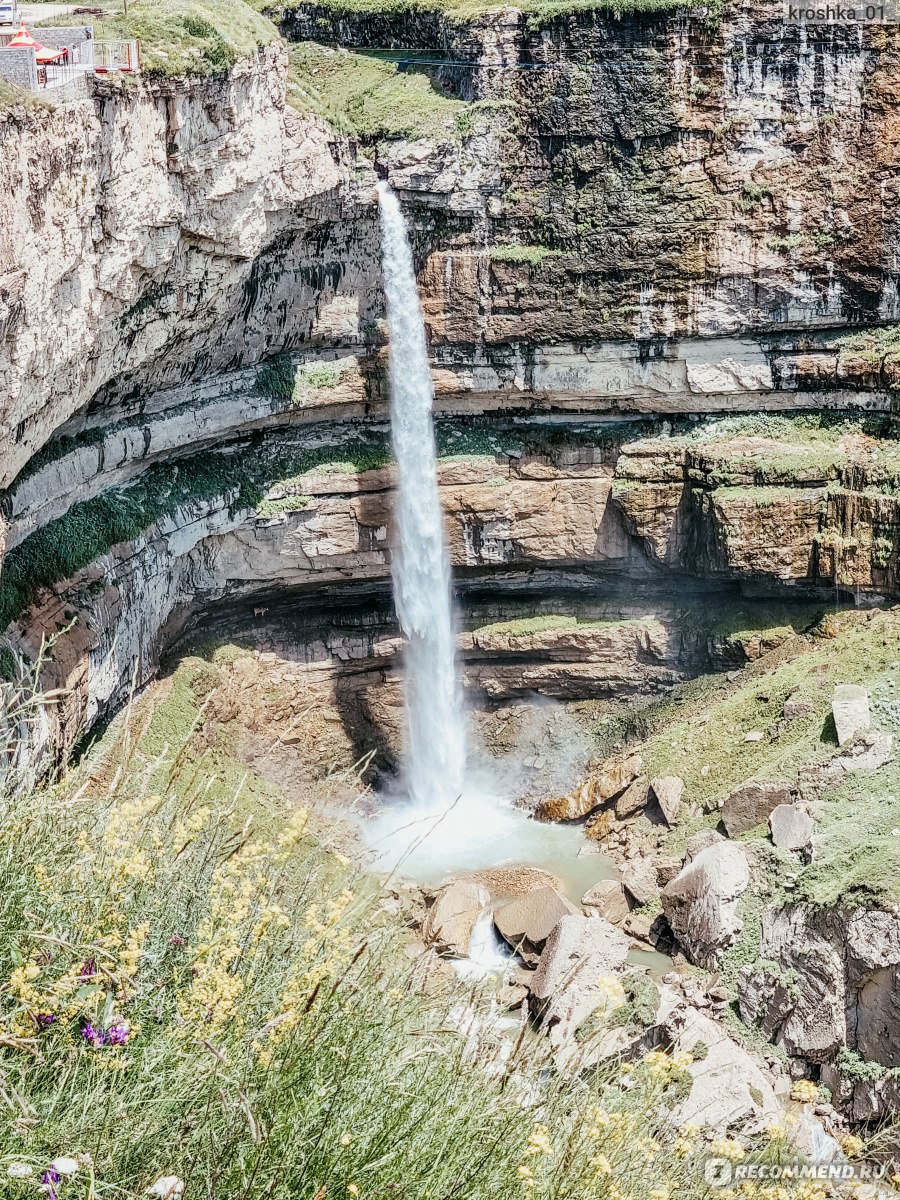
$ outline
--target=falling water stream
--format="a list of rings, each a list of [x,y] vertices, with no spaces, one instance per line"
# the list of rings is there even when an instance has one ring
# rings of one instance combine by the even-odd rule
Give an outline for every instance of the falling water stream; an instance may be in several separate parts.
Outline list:
[[[536,823],[507,799],[497,771],[469,750],[466,716],[457,669],[450,566],[437,481],[437,463],[432,415],[433,393],[424,325],[405,222],[397,198],[385,183],[379,185],[385,293],[390,334],[391,435],[397,466],[396,526],[392,568],[396,611],[407,642],[404,664],[406,741],[401,794],[391,798],[379,815],[366,824],[365,834],[383,869],[399,871],[426,884],[439,883],[450,874],[506,864],[542,866],[560,877],[574,900],[596,881],[614,874],[604,856],[577,857],[584,844],[580,829]]]
[[[389,366],[391,405],[391,435],[397,467],[396,536],[392,560],[394,598],[400,625],[407,639],[405,662],[405,704],[408,738],[405,769],[408,794],[415,805],[444,808],[458,800],[463,788],[467,755],[465,719],[455,660],[455,633],[451,600],[449,558],[445,543],[437,479],[437,459],[432,417],[433,391],[424,326],[404,219],[396,195],[383,183],[378,185],[383,237],[384,284],[391,337]]]

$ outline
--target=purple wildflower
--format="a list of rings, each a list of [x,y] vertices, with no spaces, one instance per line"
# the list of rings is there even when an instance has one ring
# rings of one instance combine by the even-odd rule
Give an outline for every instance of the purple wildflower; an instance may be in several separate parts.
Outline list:
[[[81,970],[80,978],[83,980],[90,979],[97,975],[98,971],[96,960],[93,956],[84,963],[84,964]]]
[[[55,1186],[60,1181],[60,1173],[51,1166],[41,1174],[41,1182],[50,1200],[58,1200]]]
[[[56,1013],[39,1013],[35,1015],[35,1021],[37,1026],[40,1031],[44,1031],[50,1028],[57,1019]]]
[[[106,1035],[103,1030],[96,1027],[89,1021],[81,1029],[82,1035],[87,1042],[96,1048],[101,1047],[106,1044]]]
[[[130,1027],[128,1021],[120,1021],[110,1026],[107,1035],[107,1039],[110,1045],[125,1045],[130,1034]]]

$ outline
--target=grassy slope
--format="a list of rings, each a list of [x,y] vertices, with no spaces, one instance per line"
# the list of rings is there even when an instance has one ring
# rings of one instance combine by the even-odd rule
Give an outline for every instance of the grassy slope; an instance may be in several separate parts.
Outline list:
[[[141,39],[142,71],[149,76],[181,76],[204,77],[227,73],[238,59],[255,54],[259,49],[277,40],[279,35],[272,22],[242,0],[131,0],[127,14],[119,12],[100,18],[90,18],[98,39]],[[70,15],[51,19],[53,24],[83,24],[86,18]]]
[[[288,99],[297,110],[316,112],[342,131],[365,136],[404,137],[430,137],[456,134],[455,118],[468,108],[465,103],[443,95],[423,73],[401,72],[396,64],[375,55],[328,48],[309,42],[291,48]]]
[[[837,750],[830,708],[836,683],[861,683],[870,690],[874,724],[900,739],[900,609],[874,614],[851,613],[824,618],[818,637],[796,636],[731,679],[718,676],[693,680],[647,711],[640,748],[650,774],[679,774],[686,782],[686,798],[700,803],[710,815],[679,827],[672,839],[677,848],[698,826],[718,822],[718,804],[737,786],[752,779],[796,781],[801,768],[826,762]],[[834,903],[839,897],[900,901],[900,839],[891,832],[900,826],[900,779],[896,765],[889,764],[877,772],[862,772],[838,781],[824,794],[817,817],[818,844],[815,862],[800,875],[797,892],[818,903]],[[809,703],[810,712],[783,722],[782,709],[788,696]],[[763,732],[762,741],[745,741],[747,733]]]
[[[60,1154],[75,1159],[78,1167],[58,1188],[60,1196],[139,1196],[162,1174],[182,1177],[188,1196],[221,1196],[236,1200],[384,1200],[518,1200],[588,1200],[602,1194],[653,1200],[671,1193],[709,1200],[713,1193],[702,1182],[703,1147],[676,1157],[670,1111],[681,1095],[683,1070],[664,1056],[624,1073],[613,1063],[589,1078],[561,1079],[552,1069],[544,1042],[507,1036],[508,1060],[498,1057],[497,1035],[484,1030],[473,1040],[459,1023],[460,1004],[486,1014],[490,998],[472,986],[432,975],[426,988],[422,963],[409,960],[402,923],[381,909],[377,885],[327,846],[327,829],[243,768],[229,745],[227,732],[204,716],[203,705],[230,666],[188,659],[159,699],[146,699],[121,716],[79,769],[50,791],[0,803],[0,1075],[12,1104],[0,1104],[0,1193],[11,1200],[33,1194],[39,1174]],[[94,1033],[114,1027],[124,1044],[97,1045]],[[33,1172],[21,1182],[6,1175],[12,1163]]]

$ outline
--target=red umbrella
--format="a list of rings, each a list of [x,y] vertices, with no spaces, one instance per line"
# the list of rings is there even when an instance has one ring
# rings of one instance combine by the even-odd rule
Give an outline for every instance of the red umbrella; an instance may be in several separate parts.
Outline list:
[[[56,49],[43,46],[29,33],[24,22],[8,44],[8,48],[30,48],[34,49],[37,62],[42,63],[52,62],[66,53],[65,49]]]

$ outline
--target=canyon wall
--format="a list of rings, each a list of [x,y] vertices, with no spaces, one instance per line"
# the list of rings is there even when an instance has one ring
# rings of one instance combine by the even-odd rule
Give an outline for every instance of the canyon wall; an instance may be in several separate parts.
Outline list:
[[[384,446],[384,331],[373,180],[383,174],[401,194],[410,222],[430,340],[438,411],[456,420],[462,442],[443,447],[448,461],[477,441],[474,464],[442,467],[454,557],[460,572],[543,573],[582,588],[586,577],[713,579],[761,592],[896,594],[894,468],[865,473],[890,416],[897,371],[889,322],[897,317],[894,82],[886,67],[894,33],[877,28],[812,35],[782,26],[771,4],[712,19],[680,13],[526,15],[511,9],[464,19],[423,11],[357,16],[312,5],[280,14],[285,37],[351,46],[435,49],[451,63],[426,67],[436,90],[466,102],[441,134],[419,139],[342,133],[311,109],[289,105],[286,47],[271,46],[221,79],[138,83],[94,80],[90,100],[58,110],[9,108],[0,113],[0,229],[9,252],[0,281],[5,566],[1,608],[14,645],[34,655],[42,633],[69,629],[57,644],[55,679],[77,686],[84,720],[115,703],[132,680],[150,676],[169,639],[210,600],[384,582],[389,572],[389,476],[361,459],[350,476],[341,466],[348,443]],[[872,439],[817,476],[791,459],[780,473],[733,464],[727,478],[682,444],[687,416],[826,411],[881,421]],[[332,491],[308,474],[311,462],[329,467]]]

